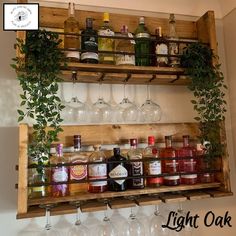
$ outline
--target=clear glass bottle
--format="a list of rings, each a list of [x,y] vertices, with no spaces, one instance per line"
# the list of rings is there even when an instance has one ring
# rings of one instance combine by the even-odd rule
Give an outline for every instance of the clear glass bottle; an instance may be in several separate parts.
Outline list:
[[[51,181],[53,184],[51,188],[51,191],[52,197],[63,197],[69,195],[69,187],[68,183],[58,184],[56,183],[61,182],[67,182],[69,179],[69,168],[66,166],[54,166],[56,167],[51,167]],[[50,162],[50,164],[65,164],[66,162],[65,158],[63,156],[63,144],[58,144],[56,148],[56,155],[51,157]]]
[[[144,164],[144,171],[145,175],[159,175],[162,173],[161,168],[161,162],[162,161],[158,160],[159,156],[159,150],[155,145],[155,137],[153,136],[149,136],[148,139],[148,146],[144,149],[143,154],[143,159],[149,159],[149,161],[145,161]],[[147,177],[145,186],[152,187],[158,187],[163,184],[163,178],[161,177]]]
[[[179,171],[184,173],[184,175],[181,175],[181,183],[184,184],[196,184],[197,182],[198,177],[196,173],[192,173],[197,171],[196,153],[196,149],[189,144],[189,135],[184,135],[183,138],[183,147],[178,150],[179,164],[179,169],[181,170]],[[180,159],[182,158],[192,158],[190,159]],[[187,174],[187,173],[191,173],[191,174]]]
[[[97,31],[93,29],[93,19],[91,18],[86,18],[86,28],[81,34],[81,51],[82,49],[81,56],[81,62],[86,63],[92,63],[97,64],[98,62],[98,42]]]
[[[70,158],[70,163],[73,164],[79,164],[77,165],[70,166],[70,181],[86,181],[87,179],[87,165],[84,164],[87,163],[87,158],[85,155],[81,154],[81,135],[74,135],[74,151],[73,155]],[[70,194],[72,195],[76,195],[77,193],[86,192],[87,192],[88,187],[87,182],[83,182],[85,183],[78,183],[70,184]]]
[[[129,177],[132,177],[143,176],[144,171],[143,170],[143,162],[141,161],[140,162],[138,161],[137,160],[142,160],[142,151],[139,149],[137,149],[137,139],[130,139],[130,149],[127,154],[129,162],[128,167]],[[128,188],[135,189],[139,189],[144,188],[144,179],[142,178],[134,178],[128,180]],[[132,162],[132,160],[136,160],[135,162]]]
[[[126,179],[113,180],[112,178],[120,178],[124,177],[125,179],[128,175],[128,172],[127,167],[126,158],[120,155],[120,148],[114,148],[113,151],[114,155],[111,157],[107,159],[108,177],[111,178],[108,182],[108,189],[111,191],[125,191],[127,188],[127,183]]]
[[[140,17],[139,20],[139,24],[136,30],[135,31],[136,44],[135,45],[135,62],[137,66],[150,66],[151,62],[150,54],[151,50],[151,41],[147,39],[150,39],[150,35],[149,31],[145,25],[145,22],[144,17]]]
[[[165,148],[161,149],[160,153],[160,157],[163,158],[167,158],[164,160],[162,160],[162,173],[171,174],[171,176],[165,176],[163,177],[164,183],[164,185],[172,186],[179,185],[180,183],[179,168],[179,164],[178,160],[168,160],[168,158],[177,158],[177,153],[176,149],[172,147],[172,136],[165,136]]]
[[[105,12],[103,16],[103,22],[104,22],[102,26],[98,31],[98,35],[101,36],[113,36],[115,35],[113,30],[110,25],[109,21],[109,13]],[[105,38],[99,37],[98,40],[98,50],[101,51],[114,51],[115,47],[115,40],[112,38]],[[115,58],[114,54],[110,53],[99,53],[99,63],[106,64],[114,64],[115,62]]]
[[[89,157],[89,162],[94,162],[93,164],[89,164],[88,167],[88,178],[89,180],[93,180],[106,179],[107,177],[107,165],[108,164],[104,163],[106,160],[105,154],[100,150],[101,146],[99,145],[94,145],[94,151]],[[107,181],[105,180],[101,180],[103,181],[99,181],[89,182],[88,189],[89,192],[94,193],[98,193],[105,192],[107,189]],[[103,162],[103,163],[99,163],[99,162]],[[97,163],[99,164],[94,164]]]
[[[169,65],[172,67],[178,67],[180,64],[180,58],[176,56],[180,55],[179,54],[179,47],[177,42],[174,41],[178,41],[178,37],[176,31],[176,23],[174,14],[170,14],[169,21],[169,38],[170,42],[169,43],[169,56],[170,54],[169,61]]]
[[[168,66],[168,47],[167,43],[162,34],[162,29],[163,28],[159,27],[155,30],[155,35],[156,39],[154,51],[156,55],[155,60],[155,66],[161,67],[165,67]],[[167,56],[158,55],[156,54],[162,54]]]
[[[75,35],[80,33],[79,24],[80,23],[76,20],[75,15],[75,4],[70,2],[69,4],[68,13],[68,17],[65,21],[64,24],[64,34],[65,32],[64,41],[64,48],[69,50],[65,52],[66,57],[71,61],[79,62],[80,58],[79,48],[80,46],[79,35]]]
[[[121,29],[121,35],[119,36],[123,36],[127,38],[129,37],[131,38],[130,40],[124,39],[119,39],[116,47],[116,51],[121,52],[135,53],[134,52],[134,47],[135,41],[131,39],[133,38],[132,34],[128,32],[128,27],[125,25],[123,25]],[[117,54],[116,57],[116,65],[135,65],[135,57],[134,55],[124,54]]]

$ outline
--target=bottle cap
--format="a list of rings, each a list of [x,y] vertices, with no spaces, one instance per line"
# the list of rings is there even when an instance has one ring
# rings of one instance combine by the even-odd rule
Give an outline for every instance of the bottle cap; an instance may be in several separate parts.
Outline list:
[[[86,27],[89,28],[93,28],[93,18],[86,18]]]
[[[74,149],[77,151],[81,149],[81,135],[74,135]]]
[[[109,13],[108,12],[104,12],[103,17],[103,21],[105,22],[109,22]]]
[[[120,148],[113,148],[113,151],[114,155],[119,155],[120,153]]]
[[[63,144],[59,143],[60,144],[57,144],[56,150],[58,154],[58,155],[62,155],[63,151]]]
[[[121,29],[121,33],[128,33],[128,26],[127,25],[123,25]]]
[[[189,138],[191,136],[187,135],[184,135],[181,137],[185,138]]]
[[[172,139],[172,135],[167,135],[169,136],[165,136],[165,139],[171,140]]]
[[[155,142],[155,137],[153,136],[148,136],[148,143],[149,145],[153,145]]]
[[[174,23],[175,21],[175,16],[172,12],[169,17],[169,23]]]
[[[156,28],[155,33],[157,36],[162,37],[162,30],[161,26],[160,26]]]
[[[145,22],[144,17],[140,17],[139,20],[139,24],[145,24]]]
[[[137,146],[137,139],[130,139],[130,146]]]

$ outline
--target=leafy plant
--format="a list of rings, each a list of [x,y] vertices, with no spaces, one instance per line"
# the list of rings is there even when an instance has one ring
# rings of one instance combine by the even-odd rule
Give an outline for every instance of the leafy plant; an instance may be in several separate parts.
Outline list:
[[[60,112],[64,107],[61,103],[60,99],[57,95],[60,70],[60,62],[64,59],[64,55],[59,48],[61,41],[56,33],[41,30],[37,31],[31,31],[27,33],[26,43],[17,38],[17,46],[22,54],[26,56],[23,61],[21,57],[14,58],[15,63],[11,66],[18,71],[17,78],[19,81],[23,91],[20,95],[21,101],[20,106],[25,108],[17,110],[19,115],[18,122],[22,121],[25,117],[29,117],[33,119],[33,130],[32,141],[29,146],[28,155],[38,161],[38,170],[40,170],[44,162],[48,160],[51,142],[57,141],[57,134],[62,131],[60,124],[63,120],[61,119]],[[48,130],[47,127],[51,127]]]
[[[191,80],[189,87],[195,97],[195,99],[191,101],[194,106],[194,109],[198,112],[198,116],[194,119],[200,123],[200,129],[201,133],[199,138],[204,145],[204,141],[208,150],[207,155],[208,158],[221,155],[223,151],[222,146],[220,142],[220,132],[221,124],[225,119],[224,115],[226,111],[226,102],[224,98],[226,94],[222,91],[227,88],[224,82],[224,78],[223,74],[220,69],[220,64],[217,64],[218,58],[213,52],[208,45],[199,43],[193,43],[188,46],[184,52],[181,58],[182,66],[186,68],[186,73],[190,76]]]

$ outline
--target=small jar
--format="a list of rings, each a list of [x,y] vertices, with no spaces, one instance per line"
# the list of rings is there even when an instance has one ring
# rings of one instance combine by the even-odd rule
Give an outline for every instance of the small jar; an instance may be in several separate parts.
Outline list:
[[[179,175],[177,176],[168,176],[164,177],[164,185],[169,186],[176,186],[180,184],[180,177]]]

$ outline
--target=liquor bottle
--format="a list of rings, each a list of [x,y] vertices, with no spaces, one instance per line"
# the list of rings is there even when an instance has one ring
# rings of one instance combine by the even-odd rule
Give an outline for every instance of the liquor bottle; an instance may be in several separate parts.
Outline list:
[[[134,47],[135,41],[131,39],[133,38],[132,34],[128,32],[128,27],[125,25],[124,24],[121,30],[121,36],[123,36],[127,38],[131,38],[130,40],[124,39],[120,39],[117,44],[116,49],[116,51],[121,52],[125,52],[134,53]],[[135,57],[134,55],[126,54],[117,54],[116,57],[116,65],[135,65]]]
[[[37,185],[44,184],[50,182],[50,172],[49,168],[44,167],[40,168],[42,170],[37,170],[38,160],[37,158],[29,157],[29,165],[33,167],[33,166],[36,168],[29,168],[28,173],[28,184],[39,184]],[[32,198],[45,197],[50,195],[50,186],[40,185],[42,186],[33,187],[29,187],[28,190],[28,194],[29,198]],[[48,155],[47,157],[47,160],[43,161],[43,165],[47,165],[49,163],[48,159]],[[44,154],[41,155],[45,156]]]
[[[160,27],[158,27],[155,32],[156,37],[155,48],[154,48],[156,56],[155,59],[155,65],[160,67],[164,67],[168,66],[168,46],[165,39],[164,38],[162,34],[162,28]],[[162,54],[167,56],[158,55],[156,54]]]
[[[58,144],[56,148],[56,156],[53,156],[50,161],[50,164],[58,164],[60,165],[51,168],[51,180],[53,184],[51,188],[52,188],[52,197],[63,197],[69,195],[69,187],[67,183],[59,184],[56,183],[61,182],[67,182],[69,179],[69,170],[67,166],[60,166],[61,164],[65,164],[66,162],[65,158],[63,156],[63,144]]]
[[[80,180],[80,181],[84,180],[85,182],[87,179],[87,165],[84,164],[87,162],[87,157],[80,152],[81,150],[81,135],[74,135],[74,152],[70,159],[70,163],[75,164],[79,164],[77,165],[70,166],[70,181]],[[75,195],[78,194],[76,193],[87,192],[88,187],[87,183],[73,183],[75,184],[70,184],[70,193],[71,195]]]
[[[184,173],[184,175],[181,175],[181,179],[180,179],[182,184],[196,184],[197,182],[197,178],[198,178],[197,174],[191,173],[193,174],[185,174],[187,173],[196,172],[197,170],[196,156],[196,152],[195,148],[190,146],[189,141],[189,135],[184,135],[183,138],[183,147],[178,150],[179,164],[179,169],[181,170],[179,171]],[[180,159],[182,158],[191,158],[189,159]]]
[[[164,179],[164,185],[172,186],[179,185],[180,183],[179,168],[179,164],[178,160],[168,160],[168,158],[176,158],[177,156],[177,151],[172,146],[172,136],[165,136],[165,148],[160,151],[160,157],[162,158],[166,158],[166,159],[162,161],[162,173],[171,174],[171,176],[164,176],[163,181]]]
[[[129,162],[128,168],[129,170],[129,177],[136,177],[134,178],[129,180],[128,183],[128,188],[135,189],[145,188],[144,187],[144,179],[142,178],[135,178],[143,175],[143,162],[141,161],[139,162],[138,160],[142,160],[142,154],[141,150],[137,149],[137,139],[130,139],[130,149],[127,154]]]
[[[107,177],[107,166],[105,162],[106,160],[105,154],[100,150],[101,146],[99,145],[94,145],[94,152],[90,155],[89,160],[89,162],[94,162],[93,164],[89,164],[88,167],[88,178],[90,181],[93,180],[106,179]],[[92,193],[99,193],[103,192],[107,190],[107,181],[105,180],[101,180],[103,181],[99,181],[89,182],[88,191]],[[99,164],[94,164],[94,163],[98,163]],[[103,162],[103,163],[99,163],[99,162]]]
[[[161,162],[162,161],[158,160],[159,156],[159,151],[157,147],[155,145],[155,140],[154,136],[149,136],[148,139],[148,146],[144,149],[143,154],[143,159],[149,159],[149,161],[145,161],[144,164],[144,171],[145,175],[160,175],[161,173]],[[144,186],[153,187],[157,187],[163,184],[163,178],[161,177],[147,177],[146,180],[146,185]]]
[[[65,32],[64,41],[64,48],[69,50],[65,52],[66,57],[70,60],[72,61],[79,62],[80,57],[79,48],[80,44],[79,39],[79,35],[75,35],[80,33],[79,24],[80,23],[76,20],[75,15],[75,4],[73,3],[69,3],[68,17],[64,23],[64,34]]]
[[[101,36],[114,36],[114,32],[109,23],[109,13],[105,12],[103,16],[103,22],[104,22],[102,26],[98,31],[98,35]],[[105,38],[99,37],[98,40],[98,49],[101,51],[114,51],[115,47],[115,40],[112,38]],[[114,54],[110,53],[99,53],[99,62],[103,64],[114,64],[115,62],[115,58]]]
[[[120,148],[114,148],[113,151],[114,155],[107,160],[107,165],[108,171],[107,169],[108,175],[108,177],[112,179],[109,180],[108,183],[108,189],[111,191],[125,191],[127,188],[126,178],[128,175],[126,160],[126,158],[120,155]],[[123,176],[124,178],[125,179],[114,180],[111,178],[122,178]]]
[[[145,25],[144,17],[140,17],[139,20],[139,25],[135,31],[136,44],[135,45],[135,62],[137,66],[149,66],[151,62],[150,53],[151,45],[151,41],[147,39],[150,39],[150,34],[146,26]]]
[[[86,28],[81,34],[81,52],[82,50],[81,57],[81,62],[86,63],[94,63],[94,64],[98,63],[98,42],[97,31],[93,29],[93,19],[91,18],[86,18]]]
[[[176,56],[180,55],[179,54],[179,47],[177,42],[174,41],[178,41],[178,37],[176,31],[175,21],[175,17],[174,14],[170,14],[169,21],[169,38],[170,42],[169,43],[169,56],[170,54],[169,61],[169,65],[172,67],[178,67],[180,64],[180,58]]]

